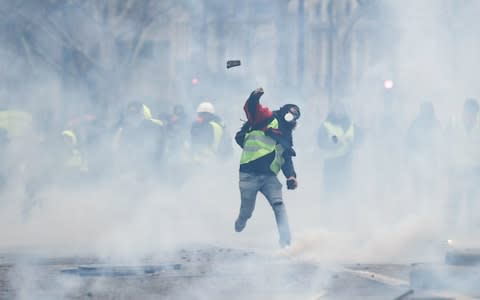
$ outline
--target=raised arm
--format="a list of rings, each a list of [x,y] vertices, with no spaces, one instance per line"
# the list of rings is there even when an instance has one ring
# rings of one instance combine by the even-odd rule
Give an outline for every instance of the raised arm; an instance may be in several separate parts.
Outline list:
[[[262,105],[259,103],[260,98],[264,93],[263,88],[258,88],[252,92],[246,102],[244,106],[244,110],[246,114],[248,122],[252,128],[259,129],[256,127],[260,126],[262,127],[266,125],[264,123],[272,117],[272,112],[269,108]]]

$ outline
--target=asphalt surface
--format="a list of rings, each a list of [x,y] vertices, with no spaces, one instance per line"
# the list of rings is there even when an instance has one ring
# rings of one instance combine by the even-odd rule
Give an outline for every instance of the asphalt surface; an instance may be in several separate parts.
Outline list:
[[[408,279],[413,265],[378,264],[327,265],[299,262],[277,255],[264,254],[249,250],[207,247],[198,249],[183,249],[163,255],[155,259],[146,259],[133,263],[123,263],[102,261],[93,258],[77,257],[61,257],[53,258],[24,255],[0,255],[0,299],[249,299],[305,299],[309,300],[338,299],[352,300],[361,299],[371,300],[376,299],[390,300],[415,299],[480,299],[457,294],[453,292],[413,290]]]

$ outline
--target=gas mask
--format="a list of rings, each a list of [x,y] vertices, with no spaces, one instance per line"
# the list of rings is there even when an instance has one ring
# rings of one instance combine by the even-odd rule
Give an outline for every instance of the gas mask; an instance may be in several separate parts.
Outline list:
[[[283,107],[282,106],[282,110],[286,111],[283,117],[285,121],[292,124],[297,122],[296,121],[300,118],[300,111],[298,107],[298,106],[292,104],[288,104]]]
[[[284,120],[288,122],[291,122],[295,120],[295,116],[290,112],[286,113],[284,116]]]

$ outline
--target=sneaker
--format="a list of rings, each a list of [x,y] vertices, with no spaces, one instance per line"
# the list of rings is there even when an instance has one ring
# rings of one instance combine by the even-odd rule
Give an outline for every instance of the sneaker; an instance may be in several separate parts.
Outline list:
[[[242,232],[246,225],[246,221],[240,221],[240,219],[237,219],[235,222],[235,231],[237,232]]]

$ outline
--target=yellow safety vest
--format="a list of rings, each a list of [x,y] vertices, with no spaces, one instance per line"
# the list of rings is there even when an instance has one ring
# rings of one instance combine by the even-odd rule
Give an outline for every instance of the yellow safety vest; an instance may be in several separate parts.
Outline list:
[[[240,164],[244,164],[248,163],[275,152],[275,157],[273,161],[270,166],[271,171],[275,174],[278,174],[284,161],[282,154],[284,150],[282,146],[278,144],[272,137],[266,136],[264,131],[260,130],[252,130],[245,135],[245,137],[242,154],[240,160]],[[278,129],[279,124],[277,119],[275,119],[266,127],[269,128]]]
[[[72,147],[70,157],[66,160],[65,165],[65,167],[70,168],[74,168],[78,169],[83,172],[89,171],[88,170],[88,165],[80,150],[78,148],[78,140],[75,133],[73,131],[69,130],[63,130],[62,135],[66,137],[70,140],[71,145],[70,146]]]
[[[200,162],[202,161],[206,161],[212,158],[217,153],[221,143],[223,137],[224,129],[222,125],[215,121],[210,121],[209,123],[213,130],[213,141],[211,145],[199,146],[194,150],[193,157],[194,161]]]
[[[147,105],[143,104],[143,114],[145,119],[151,121],[157,125],[162,126],[164,126],[164,124],[162,120],[154,118],[153,117],[152,113],[150,109]]]
[[[214,133],[214,140],[212,146],[213,151],[216,152],[217,152],[221,143],[222,135],[223,137],[223,132],[224,130],[222,125],[217,122],[213,121],[211,121],[208,123],[212,126]]]
[[[344,156],[350,152],[353,146],[354,142],[354,138],[355,130],[352,122],[346,131],[341,127],[334,124],[328,121],[324,121],[323,125],[326,129],[330,140],[332,140],[335,135],[338,145],[337,149],[331,150],[323,150],[323,154],[324,158],[329,159],[337,158]]]
[[[31,114],[23,111],[6,110],[4,111],[0,111],[0,128],[4,129],[7,131],[9,138],[12,138],[21,136],[28,131],[32,130],[33,119]]]

